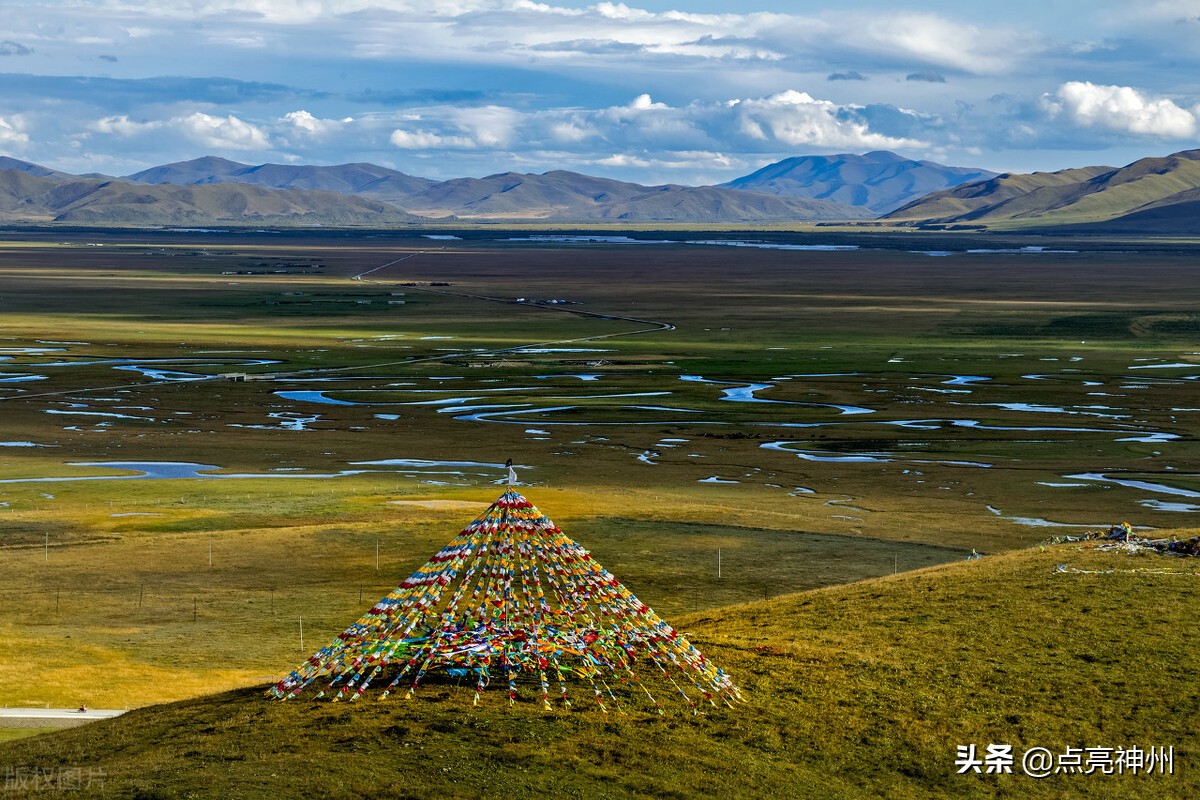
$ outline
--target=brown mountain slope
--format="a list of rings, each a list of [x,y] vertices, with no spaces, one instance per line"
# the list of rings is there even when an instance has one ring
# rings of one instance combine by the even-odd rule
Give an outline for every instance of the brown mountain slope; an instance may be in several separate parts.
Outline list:
[[[296,190],[278,190],[232,183],[197,186],[145,185],[113,180],[46,177],[10,170],[0,171],[0,222],[66,222],[86,224],[120,224],[157,225],[231,223],[316,224],[399,224],[413,221],[412,217],[383,202],[329,192]]]
[[[382,166],[366,163],[354,163],[328,166],[287,164],[265,164],[254,166],[210,156],[158,166],[128,176],[128,180],[139,183],[189,185],[195,184],[238,183],[257,185],[265,188],[317,190],[364,196],[392,203],[434,185],[435,181],[412,176]]]
[[[931,193],[888,214],[884,218],[901,220],[914,219],[937,221],[955,220],[987,211],[1007,201],[1044,189],[1053,189],[1074,185],[1114,170],[1110,167],[1096,166],[1045,173],[1019,174],[1005,173],[989,179],[961,185],[954,188]]]
[[[1039,225],[1050,225],[1095,222],[1115,219],[1151,206],[1176,204],[1178,195],[1200,187],[1200,150],[1189,150],[1167,156],[1140,159],[1122,168],[1091,167],[1054,173],[1035,173],[1031,175],[1006,175],[930,195],[889,215],[889,219],[947,223],[977,222],[984,223],[1024,222]]]
[[[869,210],[832,202],[713,187],[657,186],[653,187],[564,171],[554,171],[541,174],[502,173],[481,178],[464,178],[445,181],[404,199],[405,207],[418,215],[441,216],[451,214],[463,219],[533,219],[551,221],[624,220],[690,222],[809,219],[857,219],[871,216]]]

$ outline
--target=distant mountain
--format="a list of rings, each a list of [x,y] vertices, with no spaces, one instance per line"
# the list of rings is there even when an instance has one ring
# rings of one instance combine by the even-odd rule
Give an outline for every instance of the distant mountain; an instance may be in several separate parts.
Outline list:
[[[396,202],[410,194],[422,191],[437,183],[429,179],[411,176],[401,172],[369,163],[357,163],[328,166],[268,164],[253,166],[213,156],[205,157],[158,166],[127,176],[128,180],[144,183],[185,185],[223,183],[242,183],[272,188],[329,191],[350,195],[362,195],[389,202]]]
[[[784,197],[761,193],[711,187],[647,186],[564,171],[553,171],[542,174],[503,173],[480,178],[463,178],[446,181],[403,199],[404,207],[414,214],[482,220],[515,219],[554,221],[624,220],[630,221],[696,222],[858,219],[873,216],[868,210],[826,201]]]
[[[214,156],[205,156],[199,158],[157,166],[123,177],[129,181],[156,184],[165,183],[183,185],[224,182],[231,176],[246,170],[252,169],[251,165],[245,164]]]
[[[645,185],[559,170],[541,174],[507,173],[437,182],[365,162],[330,166],[274,164],[250,165],[211,156],[149,168],[125,179],[74,176],[18,159],[0,156],[0,222],[47,221],[103,224],[168,225],[233,224],[394,225],[453,219],[466,221],[729,223],[856,220],[877,217],[877,211],[893,207],[882,220],[909,224],[1052,228],[1104,225],[1103,230],[1153,233],[1200,232],[1200,148],[1134,162],[1124,167],[1095,166],[1045,173],[992,175],[984,170],[950,167],[879,151],[863,155],[809,156],[787,159],[720,186]],[[897,206],[901,199],[933,185],[946,186]]]
[[[277,190],[231,183],[187,186],[138,184],[129,182],[58,175],[42,176],[19,170],[0,170],[0,223],[35,222],[68,222],[82,224],[174,225],[258,223],[318,225],[386,225],[412,223],[415,219],[390,205],[378,201],[344,196],[336,193],[299,190]]]
[[[725,188],[764,192],[786,196],[825,200],[853,206],[863,206],[878,214],[885,214],[929,193],[994,176],[993,172],[976,168],[951,167],[928,161],[911,160],[887,151],[876,151],[861,155],[849,154],[793,157],[771,164],[755,172],[720,185]]]
[[[452,215],[462,219],[567,221],[612,220],[716,223],[723,222],[855,219],[873,216],[870,211],[833,202],[710,187],[660,186],[653,187],[564,171],[554,171],[541,174],[502,173],[481,178],[459,178],[441,182],[415,177],[377,165],[360,163],[327,167],[271,164],[253,166],[211,156],[156,167],[128,176],[129,180],[153,184],[202,185],[226,183],[244,183],[276,188],[317,189],[386,202],[420,216],[441,218]]]
[[[1186,218],[1183,209],[1197,200],[1196,190],[1200,188],[1200,150],[1188,150],[1167,156],[1141,159],[1121,168],[1096,166],[1051,173],[1009,174],[931,194],[888,215],[886,219],[919,221],[932,224],[993,223],[1021,222],[1041,226],[1104,222],[1111,229],[1111,221],[1127,220],[1123,228],[1136,227],[1140,222],[1162,224],[1164,220]]]
[[[6,156],[0,156],[0,170],[9,170],[22,172],[37,176],[53,176],[72,177],[68,174],[36,164],[16,159]]]

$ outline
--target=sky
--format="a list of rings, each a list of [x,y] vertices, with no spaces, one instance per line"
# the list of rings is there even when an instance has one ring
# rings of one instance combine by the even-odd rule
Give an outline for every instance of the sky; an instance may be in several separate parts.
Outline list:
[[[1102,164],[1120,166],[1142,157],[1200,147],[1200,0],[1080,1],[781,2],[777,0],[644,0],[627,3],[546,0],[3,0],[0,18],[0,153],[74,173],[127,174],[155,165],[212,154],[250,164],[371,162],[434,179],[564,169],[645,183],[705,184],[726,181],[788,156],[885,151],[946,164],[1019,172]]]

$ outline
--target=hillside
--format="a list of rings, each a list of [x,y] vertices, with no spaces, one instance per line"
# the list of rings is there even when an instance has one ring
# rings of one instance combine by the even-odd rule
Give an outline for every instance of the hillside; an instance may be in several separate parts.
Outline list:
[[[60,172],[40,165],[6,156],[0,156],[0,171],[16,171],[42,177],[73,177],[66,173]]]
[[[408,223],[414,218],[385,203],[328,192],[296,190],[275,190],[239,184],[221,184],[186,186],[133,184],[122,181],[81,178],[62,175],[40,176],[27,171],[0,170],[0,222],[65,222],[83,224],[186,225],[222,223],[259,223],[324,225],[376,225]]]
[[[480,178],[463,178],[446,181],[404,199],[405,207],[413,213],[432,216],[454,215],[463,219],[526,219],[544,221],[590,221],[599,220],[698,222],[806,219],[854,219],[872,216],[865,210],[827,201],[780,197],[761,193],[716,188],[669,185],[652,187],[565,171],[554,171],[541,174],[503,173]]]
[[[916,219],[941,221],[974,218],[1009,200],[1036,192],[1042,189],[1054,189],[1066,186],[1075,186],[1094,177],[1111,172],[1114,168],[1100,166],[1065,170],[1047,173],[1017,174],[1005,173],[986,180],[964,184],[952,189],[932,193],[886,215],[885,218],[899,220]]]
[[[1027,175],[1005,175],[929,195],[886,216],[890,220],[948,224],[971,222],[984,224],[1023,223],[1041,226],[1116,220],[1141,211],[1185,202],[1190,191],[1200,188],[1200,150],[1190,150],[1163,157],[1141,159],[1119,169],[1101,166]],[[1138,219],[1130,220],[1122,229],[1137,229]]]
[[[357,163],[329,166],[266,164],[254,166],[216,157],[209,156],[158,166],[127,176],[130,181],[155,184],[167,183],[181,185],[219,183],[239,183],[279,189],[303,189],[362,195],[387,202],[393,202],[434,185],[435,181],[417,177],[369,163]]]
[[[1200,188],[1181,192],[1145,206],[1139,210],[1109,221],[1062,226],[1053,229],[1054,232],[1092,234],[1122,234],[1171,236],[1188,235],[1200,235]]]
[[[793,157],[768,165],[750,174],[720,185],[720,187],[770,193],[784,196],[817,199],[864,207],[877,214],[885,214],[929,193],[992,177],[996,174],[979,168],[950,167],[930,161],[911,160],[887,151],[874,151],[862,155],[852,154]]]
[[[25,176],[0,178],[0,222],[69,222],[81,224],[206,224],[242,221],[306,224],[390,224],[452,217],[470,221],[621,222],[707,223],[860,219],[874,216],[869,209],[829,201],[713,187],[649,186],[563,171],[535,174],[503,173],[480,178],[458,178],[439,183],[370,164],[348,164],[331,167],[269,164],[253,166],[212,156],[155,167],[121,179],[82,178],[15,161],[11,172]]]
[[[1200,792],[1200,775],[1188,767],[1200,744],[1193,724],[1200,693],[1188,667],[1200,622],[1188,610],[1196,599],[1196,580],[1182,561],[1081,550],[1076,544],[952,564],[675,619],[707,655],[735,676],[748,697],[746,705],[693,718],[671,702],[664,718],[638,710],[604,716],[583,700],[569,712],[543,713],[529,693],[511,710],[495,686],[472,708],[470,690],[451,684],[424,686],[411,701],[341,703],[266,700],[256,688],[133,711],[119,719],[0,745],[0,767],[56,769],[84,765],[104,772],[105,790],[119,797],[656,797],[801,798],[950,797],[1186,797]],[[1037,780],[1021,773],[1020,754],[1030,747],[1127,747],[1174,746],[1174,775],[1063,774]],[[956,745],[1012,744],[1017,757],[1014,775],[955,774]],[[1082,569],[1115,571],[1109,574],[1055,574],[1056,563]],[[1145,571],[1164,567],[1185,573],[1169,577]],[[11,791],[13,797],[53,796],[32,791]]]

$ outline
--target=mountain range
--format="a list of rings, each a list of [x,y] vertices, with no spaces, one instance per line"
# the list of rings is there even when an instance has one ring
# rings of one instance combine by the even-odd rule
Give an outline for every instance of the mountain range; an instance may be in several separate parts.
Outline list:
[[[257,223],[315,225],[393,225],[414,223],[420,220],[384,202],[324,191],[284,190],[229,183],[206,186],[149,185],[111,179],[71,176],[60,173],[45,175],[34,169],[0,169],[0,223],[52,222],[99,225],[177,225]]]
[[[645,185],[560,170],[537,174],[508,172],[482,177],[435,181],[366,162],[328,166],[288,164],[250,165],[211,156],[153,167],[121,178],[99,175],[78,176],[0,155],[0,224],[56,222],[103,225],[170,225],[235,224],[391,226],[428,222],[665,223],[753,223],[807,221],[861,221],[927,228],[1026,228],[1157,233],[1200,233],[1200,149],[1165,156],[1141,159],[1124,167],[1094,166],[1027,174],[1005,173],[912,160],[887,152],[787,158],[720,186]]]
[[[460,178],[437,182],[371,164],[349,164],[330,166],[268,164],[252,166],[213,157],[159,166],[126,177],[130,181],[159,184],[207,185],[237,183],[284,189],[325,190],[387,202],[426,219],[452,218],[467,221],[599,221],[603,220],[689,222],[817,220],[854,219],[872,216],[871,211],[826,200],[743,191],[673,185],[647,186],[564,171],[530,174],[507,172],[480,178]]]
[[[153,167],[124,177],[78,176],[0,156],[0,222],[64,222],[106,224],[286,223],[391,225],[424,221],[653,222],[696,223],[818,221],[867,219],[927,191],[991,173],[909,160],[888,152],[790,159],[739,179],[746,185],[702,186],[665,185],[651,186],[559,170],[538,174],[507,172],[479,178],[459,178],[438,182],[365,162],[328,166],[284,164],[250,165],[211,156]]]
[[[1142,158],[1124,167],[1096,166],[1044,173],[1004,174],[929,194],[886,215],[883,219],[941,226],[970,224],[999,228],[1021,226],[1051,227],[1078,226],[1079,232],[1104,230],[1151,233],[1200,233],[1200,150],[1188,150],[1162,157]]]

